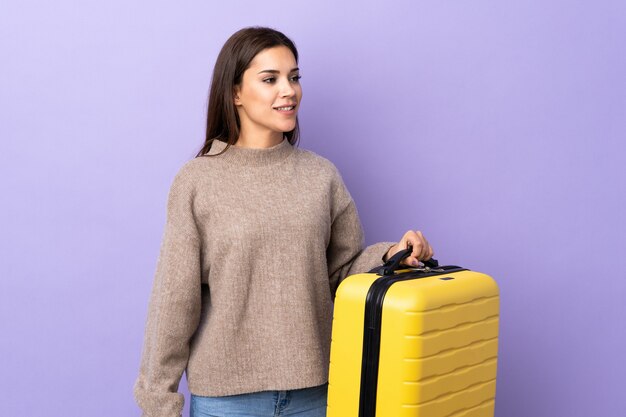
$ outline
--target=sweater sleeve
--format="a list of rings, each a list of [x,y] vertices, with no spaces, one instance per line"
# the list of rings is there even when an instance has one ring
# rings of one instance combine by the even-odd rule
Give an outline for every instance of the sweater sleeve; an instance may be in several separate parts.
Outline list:
[[[135,397],[139,406],[143,411],[142,417],[180,417],[185,399],[177,392],[180,380],[188,361],[190,340],[199,323],[201,304],[200,239],[193,212],[193,187],[189,177],[179,173],[174,180],[169,193],[167,208],[167,218],[148,309],[148,314],[140,370],[134,389]]]
[[[366,272],[378,265],[382,264],[382,257],[396,242],[380,242],[364,248],[364,234],[355,204],[344,184],[338,172],[335,179],[335,185],[332,197],[332,221],[330,241],[326,252],[330,285],[333,297],[340,282],[349,275]]]

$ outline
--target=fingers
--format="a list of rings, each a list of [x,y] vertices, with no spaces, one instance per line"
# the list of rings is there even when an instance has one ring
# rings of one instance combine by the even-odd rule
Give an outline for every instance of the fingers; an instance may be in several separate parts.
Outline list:
[[[412,247],[412,252],[410,256],[405,259],[404,263],[408,265],[418,266],[420,260],[429,260],[435,253],[427,240],[423,235],[421,231],[413,231],[411,230],[405,233],[405,234],[399,243],[399,248],[404,249],[408,247]]]
[[[389,250],[387,254],[387,259],[399,251],[406,249],[411,246],[412,251],[410,256],[406,258],[402,261],[403,264],[418,267],[420,260],[427,260],[433,258],[434,252],[428,241],[423,235],[421,231],[416,231],[408,230],[403,236],[399,242],[391,248]]]

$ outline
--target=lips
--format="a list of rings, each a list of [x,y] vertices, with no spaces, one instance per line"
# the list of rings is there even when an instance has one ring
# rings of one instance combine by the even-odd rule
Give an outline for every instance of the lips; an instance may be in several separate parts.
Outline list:
[[[272,107],[276,110],[283,111],[290,111],[295,109],[296,105],[294,104],[290,104],[286,105],[277,107]]]

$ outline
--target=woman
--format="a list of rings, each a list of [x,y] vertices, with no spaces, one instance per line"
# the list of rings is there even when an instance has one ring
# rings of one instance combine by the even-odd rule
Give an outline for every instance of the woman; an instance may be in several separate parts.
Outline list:
[[[196,158],[185,164],[174,179],[168,199],[167,220],[150,303],[141,368],[135,388],[136,398],[146,417],[178,417],[181,413],[184,398],[176,392],[182,374],[186,369],[193,416],[284,416],[319,417],[325,415],[332,308],[332,298],[339,282],[348,275],[370,269],[409,244],[415,249],[407,262],[413,264],[432,256],[432,250],[420,232],[408,231],[397,244],[383,242],[363,249],[363,234],[356,208],[335,167],[324,158],[292,146],[298,139],[297,113],[302,96],[297,51],[292,41],[280,32],[266,28],[246,28],[235,33],[224,45],[215,66],[209,99],[206,142]]]

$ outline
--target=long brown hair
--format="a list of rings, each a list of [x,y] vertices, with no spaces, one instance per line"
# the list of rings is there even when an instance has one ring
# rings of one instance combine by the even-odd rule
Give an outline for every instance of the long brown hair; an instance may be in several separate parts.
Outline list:
[[[240,30],[235,33],[226,41],[219,54],[214,67],[208,102],[206,137],[204,144],[196,156],[203,156],[210,151],[213,140],[218,140],[228,143],[226,150],[237,141],[240,133],[240,121],[234,102],[234,88],[242,82],[243,74],[257,54],[266,49],[278,46],[285,46],[291,50],[297,63],[298,59],[298,53],[294,43],[281,32],[267,27],[249,27]],[[299,136],[299,126],[297,116],[295,129],[283,134],[293,146],[297,141]]]

